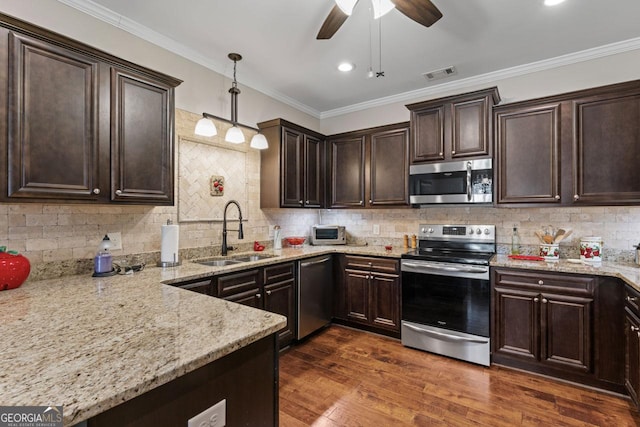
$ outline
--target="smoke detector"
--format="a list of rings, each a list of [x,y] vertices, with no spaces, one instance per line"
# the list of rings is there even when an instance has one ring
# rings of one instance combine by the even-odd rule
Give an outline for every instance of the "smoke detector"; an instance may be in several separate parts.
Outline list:
[[[422,74],[425,79],[429,81],[437,80],[449,77],[457,74],[457,70],[453,65],[448,67],[444,68],[427,72]]]

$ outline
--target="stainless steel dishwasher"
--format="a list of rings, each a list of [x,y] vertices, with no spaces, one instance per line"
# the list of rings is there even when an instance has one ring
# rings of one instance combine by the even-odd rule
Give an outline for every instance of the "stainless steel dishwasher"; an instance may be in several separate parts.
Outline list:
[[[332,255],[325,255],[299,261],[298,270],[298,293],[297,297],[298,311],[297,328],[296,339],[301,339],[331,322],[332,314],[333,274],[332,263]]]

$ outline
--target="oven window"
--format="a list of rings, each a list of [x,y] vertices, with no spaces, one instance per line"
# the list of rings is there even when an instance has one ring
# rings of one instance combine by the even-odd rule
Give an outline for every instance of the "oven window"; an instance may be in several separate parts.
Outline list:
[[[460,171],[458,172],[447,172],[426,174],[414,175],[410,177],[412,195],[438,195],[461,194],[466,194],[467,172]]]
[[[485,280],[462,278],[403,272],[402,277],[402,319],[408,321],[467,333],[480,336],[489,337],[490,301],[490,280]]]
[[[319,240],[337,240],[338,238],[338,229],[336,228],[319,228],[315,230],[316,239]]]

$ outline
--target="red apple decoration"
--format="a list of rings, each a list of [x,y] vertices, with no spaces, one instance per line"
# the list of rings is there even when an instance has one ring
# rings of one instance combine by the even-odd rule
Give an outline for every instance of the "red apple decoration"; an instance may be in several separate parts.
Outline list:
[[[6,251],[6,247],[0,247],[0,290],[5,290],[17,288],[22,285],[29,275],[30,271],[30,264],[27,258],[14,251]]]

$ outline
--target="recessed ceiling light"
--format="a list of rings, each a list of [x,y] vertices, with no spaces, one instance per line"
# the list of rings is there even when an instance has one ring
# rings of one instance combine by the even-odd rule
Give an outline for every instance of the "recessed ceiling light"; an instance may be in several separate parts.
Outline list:
[[[566,0],[545,0],[544,3],[547,6],[554,6],[559,4],[565,1]]]
[[[343,72],[347,72],[351,71],[355,68],[355,64],[345,62],[338,65],[338,70],[339,70]]]

